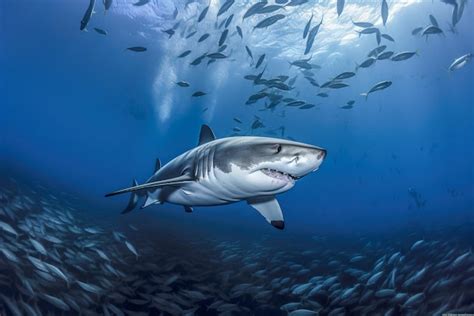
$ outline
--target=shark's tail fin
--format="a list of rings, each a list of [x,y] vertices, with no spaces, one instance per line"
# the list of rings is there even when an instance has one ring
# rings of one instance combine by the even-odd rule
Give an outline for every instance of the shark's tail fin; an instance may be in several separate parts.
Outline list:
[[[130,196],[128,204],[125,209],[121,212],[121,214],[125,214],[131,212],[136,206],[138,201],[138,197],[139,197],[137,193],[132,191]],[[137,186],[138,184],[136,180],[134,179],[132,183],[132,186]]]

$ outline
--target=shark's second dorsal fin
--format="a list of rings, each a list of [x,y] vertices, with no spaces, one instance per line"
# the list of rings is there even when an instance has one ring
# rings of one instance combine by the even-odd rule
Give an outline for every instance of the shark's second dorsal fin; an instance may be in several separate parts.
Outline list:
[[[201,127],[199,138],[198,146],[199,146],[208,142],[215,140],[216,138],[213,132],[210,127],[204,124]]]

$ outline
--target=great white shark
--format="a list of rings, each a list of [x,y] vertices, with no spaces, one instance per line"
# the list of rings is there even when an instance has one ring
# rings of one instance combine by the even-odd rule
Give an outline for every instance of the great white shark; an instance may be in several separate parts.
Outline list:
[[[154,173],[145,183],[140,185],[134,180],[131,187],[112,192],[105,196],[111,196],[131,192],[129,203],[122,213],[128,213],[136,207],[139,197],[147,197],[142,208],[152,205],[166,202],[184,206],[186,212],[192,212],[192,206],[213,206],[245,201],[262,215],[270,224],[279,229],[284,229],[284,219],[282,211],[275,196],[292,188],[299,179],[312,172],[317,170],[326,156],[326,150],[315,146],[288,140],[266,137],[240,136],[217,139],[211,129],[206,125],[202,125],[198,145],[175,158],[162,167],[159,158],[157,160]]]

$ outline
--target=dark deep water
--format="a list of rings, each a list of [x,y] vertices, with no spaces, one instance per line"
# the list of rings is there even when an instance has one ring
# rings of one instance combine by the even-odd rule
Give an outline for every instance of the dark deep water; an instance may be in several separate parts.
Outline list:
[[[380,16],[381,1],[347,1],[339,19],[335,1],[314,1],[241,20],[242,16],[255,1],[237,1],[216,20],[217,13],[225,1],[212,1],[208,14],[199,24],[196,19],[208,3],[200,1],[154,1],[135,7],[133,1],[115,0],[106,15],[102,1],[97,1],[86,33],[78,29],[89,1],[6,1],[0,2],[0,244],[0,315],[76,314],[185,315],[376,315],[474,313],[474,263],[473,248],[474,158],[473,70],[471,60],[457,70],[447,70],[456,58],[474,52],[472,3],[467,1],[454,33],[450,31],[454,6],[440,1],[388,1],[389,16],[385,27]],[[201,124],[209,124],[218,138],[236,134],[288,138],[326,148],[329,152],[320,169],[298,181],[294,188],[278,197],[285,219],[285,231],[276,230],[244,202],[224,206],[196,207],[190,215],[180,206],[166,204],[119,215],[129,197],[103,198],[105,193],[128,186],[134,177],[142,184],[152,173],[156,157],[165,163],[196,145]],[[375,34],[357,35],[362,29],[350,21],[368,21],[396,40],[380,39],[385,51],[418,53],[404,61],[378,60],[368,68],[357,68],[378,45]],[[204,53],[216,53],[224,26],[218,25],[233,14],[221,60],[207,57],[197,66],[189,64]],[[307,43],[301,33],[313,13],[312,28],[324,18],[310,53],[303,55]],[[432,14],[444,34],[412,35],[414,28],[433,26]],[[342,72],[355,72],[354,76],[331,84],[348,83],[344,88],[320,88]],[[277,13],[286,17],[265,29],[252,30],[258,22]],[[360,95],[384,79],[393,83],[387,88],[370,94],[367,100]],[[287,63],[311,57],[311,70]],[[294,100],[316,106],[306,109],[288,105]],[[263,90],[267,94],[254,104],[247,100]],[[126,51],[126,47],[147,47],[145,52]],[[263,83],[243,76],[262,74]],[[190,87],[178,87],[177,81],[189,81]],[[265,53],[263,64],[256,69],[257,59]],[[211,36],[198,44],[198,38],[207,32]],[[196,91],[207,92],[203,97],[190,97]],[[289,90],[269,86],[272,80]],[[176,27],[171,39],[164,31]],[[253,60],[247,55],[245,45],[253,51]],[[176,57],[187,50],[192,50],[188,57]],[[238,35],[236,25],[242,28],[243,38]],[[108,31],[104,37],[94,27]],[[341,108],[354,100],[353,108]],[[458,8],[465,2],[456,0]]]

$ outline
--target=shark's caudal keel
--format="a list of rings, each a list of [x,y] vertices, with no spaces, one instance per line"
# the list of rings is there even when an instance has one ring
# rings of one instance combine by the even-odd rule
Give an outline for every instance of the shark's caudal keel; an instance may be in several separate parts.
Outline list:
[[[282,193],[292,188],[298,180],[309,173],[318,169],[326,155],[326,151],[321,148],[297,142],[273,138],[245,136],[216,139],[211,129],[204,124],[201,129],[198,146],[177,157],[162,167],[158,159],[154,173],[144,184],[138,185],[135,180],[131,187],[116,191],[105,195],[110,196],[130,192],[131,196],[128,204],[122,213],[127,213],[135,208],[140,197],[146,197],[143,207],[166,202],[185,206],[186,212],[192,212],[192,206],[212,206],[244,201],[257,210],[270,224],[279,229],[284,229],[284,219],[280,206],[274,195]]]

